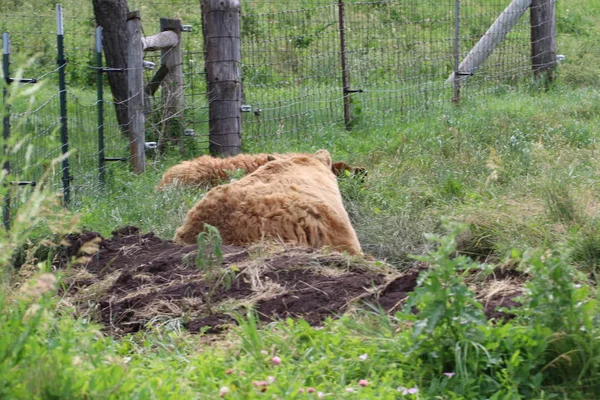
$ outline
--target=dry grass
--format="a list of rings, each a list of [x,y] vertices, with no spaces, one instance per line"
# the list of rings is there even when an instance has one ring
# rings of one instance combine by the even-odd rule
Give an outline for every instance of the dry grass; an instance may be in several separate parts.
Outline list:
[[[106,295],[120,275],[120,271],[116,271],[105,276],[104,279],[97,281],[88,286],[78,290],[69,301],[78,302],[76,303],[100,300],[99,299]],[[84,272],[80,272],[70,277],[70,281],[72,282],[74,287],[77,287],[77,278],[83,278],[86,280],[90,279],[89,277],[90,273],[86,271]],[[68,300],[70,296],[66,296]]]
[[[515,278],[506,278],[508,279],[496,280],[488,280],[478,287],[476,289],[477,294],[476,298],[486,305],[492,298],[511,298],[522,292],[524,281],[523,279]]]

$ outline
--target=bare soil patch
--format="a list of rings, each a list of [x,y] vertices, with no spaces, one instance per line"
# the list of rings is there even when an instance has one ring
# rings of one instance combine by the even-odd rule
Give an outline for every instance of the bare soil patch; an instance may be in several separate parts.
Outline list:
[[[57,267],[63,267],[76,258],[80,265],[69,268],[66,280],[65,299],[75,305],[79,311],[102,323],[109,334],[120,335],[136,332],[150,325],[181,324],[191,332],[218,333],[236,322],[235,313],[244,314],[247,307],[251,306],[258,312],[261,319],[267,321],[288,317],[302,318],[314,325],[319,325],[325,318],[339,316],[352,306],[374,304],[391,313],[398,311],[408,295],[416,287],[418,274],[424,266],[403,275],[385,263],[311,249],[269,244],[256,245],[249,248],[223,246],[223,262],[219,271],[229,271],[232,278],[229,285],[210,285],[195,264],[196,246],[180,246],[149,233],[142,234],[137,227],[126,227],[113,232],[112,238],[102,238],[98,233],[92,232],[70,235],[66,239],[70,244],[63,253],[66,257],[56,260]],[[496,318],[504,317],[497,308],[512,305],[519,290],[511,289],[508,293],[499,286],[493,286],[495,291],[489,297],[482,296],[488,316]],[[87,244],[96,241],[97,251]]]

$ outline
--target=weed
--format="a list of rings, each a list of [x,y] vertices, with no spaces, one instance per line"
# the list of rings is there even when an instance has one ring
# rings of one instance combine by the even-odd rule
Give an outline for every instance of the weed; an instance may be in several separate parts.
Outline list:
[[[544,367],[546,384],[576,384],[583,388],[588,387],[591,393],[598,393],[596,386],[588,386],[587,382],[596,381],[600,367],[600,346],[596,339],[600,327],[598,323],[598,307],[591,288],[586,283],[585,276],[568,263],[570,252],[563,249],[543,251],[521,253],[517,252],[513,254],[521,263],[521,268],[533,277],[525,286],[524,294],[520,300],[523,308],[514,311],[530,327],[541,327],[547,331],[548,348],[543,360],[547,363]]]
[[[197,242],[198,246],[196,258],[196,265],[198,269],[204,273],[204,280],[208,287],[207,291],[203,295],[203,299],[210,314],[212,314],[212,299],[218,289],[222,286],[227,290],[231,287],[231,283],[235,275],[235,271],[232,267],[222,268],[223,259],[222,246],[222,239],[217,228],[208,224],[204,224],[204,231],[199,234],[197,238]]]
[[[467,227],[462,224],[451,223],[446,220],[443,224],[450,234],[443,236],[428,234],[427,238],[436,244],[437,248],[425,256],[415,256],[417,260],[427,263],[431,267],[420,275],[418,281],[419,287],[410,295],[405,307],[405,313],[410,316],[413,309],[417,312],[413,320],[414,324],[413,335],[416,348],[424,352],[423,347],[432,345],[443,348],[446,343],[457,343],[463,340],[468,341],[480,336],[477,326],[485,322],[485,318],[481,304],[475,300],[475,295],[464,282],[465,275],[484,266],[473,262],[469,257],[456,254],[456,239]],[[443,354],[438,354],[439,362],[446,367],[450,360]]]

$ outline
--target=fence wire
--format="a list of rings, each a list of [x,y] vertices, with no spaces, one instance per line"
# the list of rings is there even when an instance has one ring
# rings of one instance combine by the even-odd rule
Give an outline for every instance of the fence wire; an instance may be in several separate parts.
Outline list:
[[[19,72],[24,77],[35,79],[39,88],[33,96],[16,99],[10,106],[11,140],[19,143],[18,151],[10,155],[12,173],[19,181],[38,182],[47,172],[49,179],[45,184],[59,190],[63,188],[61,164],[51,165],[51,161],[61,155],[60,130],[60,111],[58,81],[56,15],[54,2],[26,4],[10,0],[0,3],[0,32],[10,33],[10,74],[12,78]],[[80,2],[76,0],[66,0],[61,3],[63,7],[64,51],[68,61],[66,67],[69,150],[73,153],[69,158],[72,193],[76,202],[78,194],[88,193],[99,186],[98,108],[96,80],[97,76],[95,44],[95,20],[91,2]],[[200,7],[199,2],[188,1],[174,6],[172,2],[153,1],[137,5],[130,1],[130,8],[139,6],[142,16],[143,36],[149,36],[159,32],[159,18],[179,18],[191,27],[191,31],[182,33],[182,39],[185,110],[182,131],[186,132],[184,144],[189,156],[208,152],[208,115]],[[129,139],[117,121],[106,75],[104,81],[104,129],[106,172],[110,175],[112,171],[129,169]],[[146,142],[158,141],[164,124],[164,102],[161,89],[147,100],[150,108],[147,116]],[[161,62],[159,51],[144,54],[144,60],[155,62],[157,69]],[[150,149],[146,154],[149,164],[158,157],[158,153]],[[147,84],[156,70],[145,70],[144,79]],[[12,85],[25,89],[28,84],[14,83]]]
[[[380,118],[385,115],[417,109],[429,109],[438,102],[448,102],[452,97],[452,85],[446,81],[456,68],[455,56],[462,60],[510,3],[506,0],[461,0],[457,32],[455,21],[457,1],[453,0],[415,0],[345,1],[313,0],[309,1],[287,1],[284,10],[274,1],[244,2],[242,24],[243,82],[247,102],[260,111],[244,117],[244,134],[246,138],[285,135],[307,136],[317,126],[347,122],[351,126],[367,118]],[[461,95],[465,97],[477,95],[508,84],[515,85],[531,74],[529,15],[526,11],[517,24],[473,76],[461,84]],[[344,121],[342,59],[343,53],[346,58],[345,73],[349,91],[349,121]],[[343,26],[340,25],[340,3],[343,3]],[[341,43],[341,31],[345,37],[345,48]]]
[[[431,110],[438,104],[449,102],[455,95],[450,77],[457,67],[455,59],[463,60],[512,1],[506,0],[388,0],[369,1],[349,0],[267,0],[261,1],[241,0],[241,13],[243,105],[251,105],[251,112],[243,113],[243,140],[276,140],[281,137],[306,138],[330,125],[353,126],[362,122],[416,110]],[[49,161],[61,153],[59,126],[60,122],[56,33],[54,2],[28,2],[5,0],[0,5],[0,31],[10,33],[12,66],[22,65],[29,56],[35,56],[33,63],[24,67],[23,76],[37,79],[43,87],[36,93],[34,104],[24,100],[11,105],[11,121],[15,135],[21,135],[25,143],[13,157],[12,168],[22,179],[36,181],[48,169]],[[98,134],[94,38],[95,22],[91,2],[66,0],[62,2],[64,11],[69,147],[75,153],[70,158],[74,194],[98,185]],[[182,34],[185,109],[183,113],[183,147],[190,158],[207,152],[209,123],[200,2],[196,0],[161,1],[160,0],[129,1],[130,10],[140,9],[144,37],[159,33],[159,17],[179,19],[192,30]],[[460,80],[460,97],[465,98],[512,87],[531,77],[531,54],[529,9],[509,32],[499,32],[507,37],[472,75]],[[108,85],[105,78],[105,157],[117,160],[106,165],[109,170],[129,168],[129,141],[117,123]],[[150,111],[146,116],[146,141],[160,141],[164,124],[164,98],[160,89],[148,102]],[[62,184],[59,164],[50,183],[60,189]],[[146,53],[144,58],[160,66],[159,53]],[[147,70],[144,77],[147,83],[155,72]],[[151,162],[155,154],[149,151],[146,155]]]

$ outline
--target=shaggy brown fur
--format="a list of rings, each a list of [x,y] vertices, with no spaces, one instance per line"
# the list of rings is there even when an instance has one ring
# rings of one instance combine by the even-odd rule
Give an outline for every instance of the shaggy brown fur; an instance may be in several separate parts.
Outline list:
[[[216,158],[211,156],[205,155],[192,160],[186,161],[172,167],[165,172],[161,180],[157,185],[156,190],[163,190],[168,186],[174,184],[185,186],[214,186],[228,178],[228,171],[234,171],[240,169],[248,173],[254,172],[257,169],[268,162],[270,157],[274,158],[283,159],[299,156],[306,156],[311,155],[306,153],[287,153],[285,154],[241,154],[236,156],[225,158]],[[366,174],[365,168],[353,167],[343,162],[337,162],[332,164],[332,171],[338,176],[343,176],[347,170],[352,174],[361,176],[363,179]]]
[[[278,238],[286,242],[304,246],[319,247],[327,246],[354,254],[361,254],[361,248],[342,201],[336,178],[332,172],[330,154],[325,150],[320,150],[314,155],[300,155],[290,158],[279,159],[267,163],[251,174],[237,181],[211,189],[188,213],[183,225],[176,232],[174,241],[181,244],[194,244],[198,235],[204,228],[204,223],[216,226],[219,230],[225,245],[244,245],[259,241],[265,237]]]

